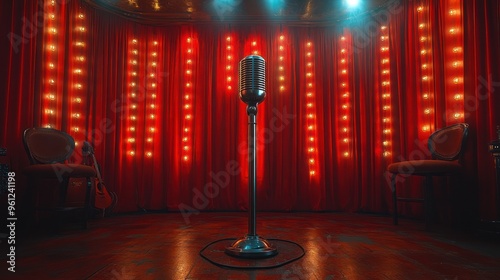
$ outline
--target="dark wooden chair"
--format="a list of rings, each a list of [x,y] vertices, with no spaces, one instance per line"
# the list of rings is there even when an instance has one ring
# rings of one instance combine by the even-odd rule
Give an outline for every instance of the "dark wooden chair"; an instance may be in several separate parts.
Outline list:
[[[432,180],[433,176],[446,176],[459,174],[462,170],[462,157],[468,132],[469,125],[464,123],[454,124],[433,132],[428,139],[428,147],[433,159],[403,161],[388,165],[387,170],[391,175],[391,186],[393,201],[393,221],[396,226],[398,223],[398,201],[402,201],[411,202],[420,201],[424,203],[425,218],[426,226],[428,229],[432,221],[433,201],[433,193]],[[396,191],[396,176],[403,175],[408,176],[412,175],[424,177],[424,199],[404,198],[398,197]]]
[[[55,222],[56,231],[61,226],[65,213],[78,211],[84,228],[87,228],[87,221],[91,205],[90,204],[90,193],[92,186],[92,178],[97,175],[93,167],[81,164],[67,163],[73,153],[75,146],[75,141],[71,136],[64,132],[55,129],[38,127],[25,129],[23,138],[25,148],[31,164],[23,170],[28,179],[32,194],[35,199],[40,188],[39,183],[47,179],[53,182],[57,181],[59,194],[57,205],[49,209],[42,209],[37,206],[35,201],[33,201],[35,212],[42,210],[49,210],[56,213]],[[66,207],[66,199],[68,188],[70,178],[86,178],[87,185],[85,193],[85,201],[83,207]]]

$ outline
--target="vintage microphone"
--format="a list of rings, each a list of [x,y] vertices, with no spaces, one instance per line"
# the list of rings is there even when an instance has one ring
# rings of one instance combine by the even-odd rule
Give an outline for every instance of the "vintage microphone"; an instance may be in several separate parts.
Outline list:
[[[239,66],[239,95],[241,100],[247,104],[247,113],[249,117],[248,129],[249,175],[249,209],[248,234],[242,238],[236,241],[229,247],[225,249],[226,254],[237,257],[246,258],[262,258],[274,256],[278,253],[276,247],[271,244],[266,240],[258,236],[256,232],[256,123],[257,105],[263,101],[266,95],[265,84],[265,61],[261,56],[255,55],[250,55],[241,60]]]

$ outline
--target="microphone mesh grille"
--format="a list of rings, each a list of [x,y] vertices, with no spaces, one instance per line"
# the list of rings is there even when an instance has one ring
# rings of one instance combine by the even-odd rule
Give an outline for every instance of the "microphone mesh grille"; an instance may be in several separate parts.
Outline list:
[[[265,91],[265,61],[262,57],[255,55],[251,55],[246,57],[240,61],[239,77],[240,81],[239,88],[240,92],[244,90],[260,90]]]

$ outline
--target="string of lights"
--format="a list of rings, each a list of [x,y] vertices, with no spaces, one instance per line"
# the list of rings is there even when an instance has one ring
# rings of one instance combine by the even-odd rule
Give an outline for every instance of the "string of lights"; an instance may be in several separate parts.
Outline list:
[[[387,26],[384,25],[380,27],[380,58],[381,56],[380,65],[381,76],[380,80],[381,84],[382,102],[382,137],[383,135],[382,144],[382,153],[383,157],[390,157],[392,154],[392,122],[391,118],[392,114],[391,101],[391,92],[390,59],[390,52],[389,35]]]
[[[84,102],[85,98],[85,89],[86,71],[84,70],[86,67],[86,56],[85,45],[87,30],[85,26],[85,15],[82,13],[78,13],[75,18],[75,27],[73,31],[73,37],[75,46],[72,50],[73,60],[71,75],[70,80],[72,83],[70,92],[71,94],[70,100],[71,100],[70,108],[71,114],[70,123],[71,121],[70,128],[72,135],[75,140],[75,145],[78,147],[85,139],[85,123],[83,118],[85,110]]]
[[[137,112],[138,108],[139,82],[139,63],[140,59],[139,52],[139,44],[138,39],[134,38],[129,41],[128,62],[128,69],[129,71],[127,79],[127,88],[128,106],[127,110],[128,114],[127,119],[128,126],[127,133],[128,134],[127,141],[127,154],[133,157],[136,155],[136,141],[138,125],[138,119]]]
[[[421,86],[421,106],[423,110],[422,114],[419,114],[419,122],[421,125],[422,138],[426,138],[431,131],[434,131],[435,127],[434,122],[434,82],[433,63],[431,49],[432,51],[432,34],[430,34],[430,23],[428,9],[425,9],[424,6],[417,6],[417,18],[419,42],[420,60]]]
[[[47,16],[44,27],[44,56],[46,60],[46,65],[43,83],[44,96],[42,106],[42,123],[44,127],[52,128],[56,128],[58,121],[58,102],[62,101],[58,98],[59,86],[58,78],[59,72],[57,68],[59,55],[58,41],[58,21],[56,15],[56,1],[54,0],[44,2],[44,6]]]
[[[306,68],[305,73],[306,95],[306,127],[307,131],[306,135],[307,143],[307,150],[309,166],[309,172],[310,178],[318,175],[318,142],[317,135],[316,106],[315,97],[316,93],[314,85],[315,66],[314,49],[313,43],[307,40],[305,48],[305,62]]]
[[[226,92],[229,94],[233,93],[234,84],[237,79],[233,76],[235,72],[234,62],[236,61],[234,58],[234,49],[231,36],[227,35],[229,36],[226,36],[225,46],[226,54]]]
[[[286,89],[285,73],[286,62],[285,64],[286,46],[285,37],[282,33],[279,37],[278,50],[279,48],[278,74],[279,79],[278,77],[279,92],[283,93]]]
[[[185,41],[185,54],[184,52],[185,60],[184,66],[185,70],[184,77],[185,82],[184,91],[184,103],[183,107],[184,111],[183,129],[182,140],[182,160],[187,162],[191,159],[192,141],[193,141],[192,136],[193,112],[192,110],[193,104],[193,81],[194,53],[193,40],[191,36],[188,36]]]
[[[447,17],[445,21],[447,32],[443,41],[447,43],[447,52],[445,56],[446,60],[445,77],[450,77],[447,83],[449,92],[448,109],[450,113],[447,121],[451,123],[463,122],[464,118],[464,89],[463,78],[464,74],[463,63],[463,39],[461,27],[462,26],[461,17],[461,1],[455,0],[447,1],[448,7]]]
[[[159,44],[157,40],[153,40],[149,46],[148,46],[150,50],[148,66],[147,70],[148,70],[147,76],[148,80],[146,88],[147,92],[147,98],[148,102],[146,106],[147,126],[145,144],[145,154],[146,158],[153,158],[153,143],[155,138],[157,113],[157,107],[156,103],[158,91],[157,81],[158,77],[158,52],[160,51]]]
[[[342,148],[341,148],[343,157],[347,158],[351,156],[350,148],[351,144],[350,117],[350,104],[351,96],[350,92],[349,73],[349,61],[350,63],[348,48],[350,41],[346,35],[341,35],[338,42],[339,46],[337,55],[339,59],[337,63],[339,71],[338,75],[339,85],[338,85],[341,96],[340,109],[339,107],[340,117],[340,126],[341,130],[340,135]]]

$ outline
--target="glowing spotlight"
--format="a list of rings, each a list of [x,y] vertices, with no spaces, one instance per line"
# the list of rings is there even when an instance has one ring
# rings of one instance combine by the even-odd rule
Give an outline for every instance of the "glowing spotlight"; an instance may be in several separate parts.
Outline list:
[[[284,8],[285,4],[286,1],[282,0],[266,0],[265,3],[265,5],[268,11],[273,14],[275,15],[279,15],[283,13]]]
[[[350,8],[354,8],[359,6],[360,2],[360,0],[346,0],[344,1],[346,5]]]

